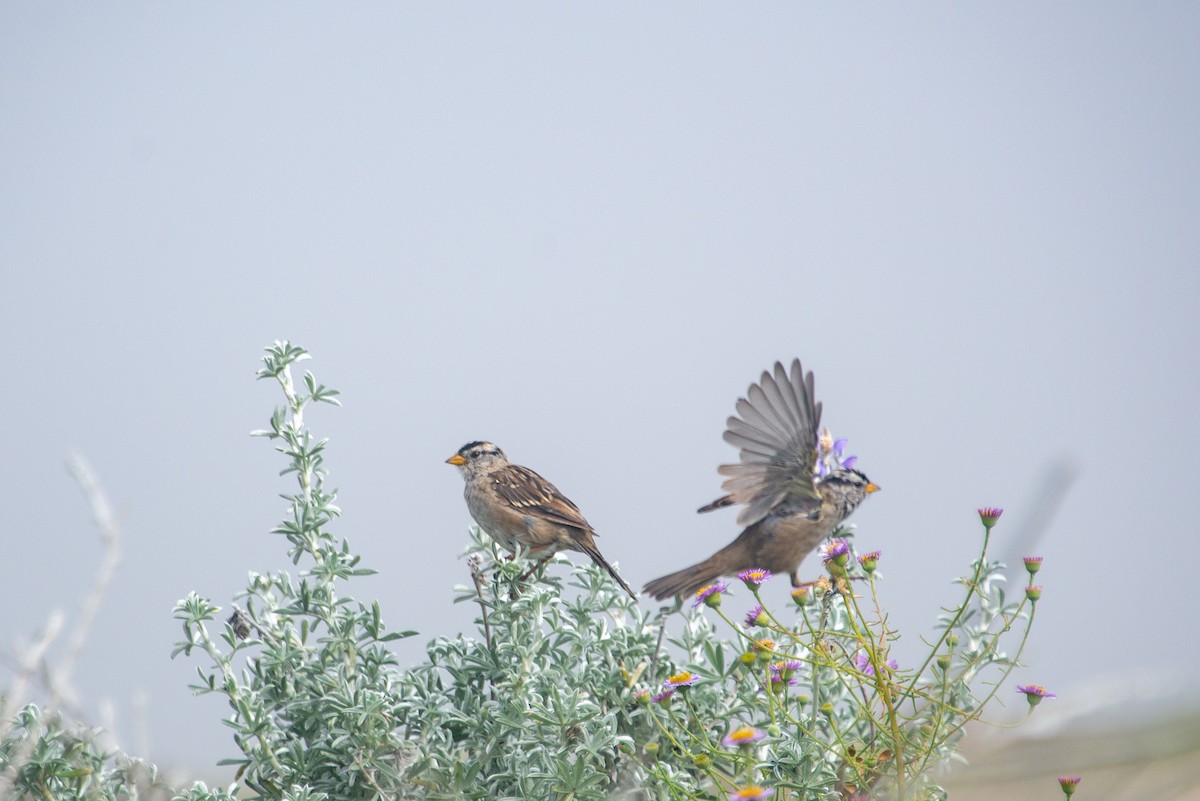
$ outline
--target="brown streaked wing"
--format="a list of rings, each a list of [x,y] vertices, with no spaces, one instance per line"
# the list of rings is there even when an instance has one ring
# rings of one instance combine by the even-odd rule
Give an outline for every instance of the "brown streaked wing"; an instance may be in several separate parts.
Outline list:
[[[516,510],[556,523],[592,531],[591,527],[575,504],[568,499],[551,483],[529,468],[518,465],[510,465],[492,480],[499,497]]]

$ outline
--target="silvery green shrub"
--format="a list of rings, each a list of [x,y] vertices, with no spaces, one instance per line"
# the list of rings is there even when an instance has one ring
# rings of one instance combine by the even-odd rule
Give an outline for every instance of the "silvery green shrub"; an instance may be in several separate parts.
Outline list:
[[[250,574],[245,591],[225,609],[192,592],[174,610],[184,632],[173,653],[198,658],[196,692],[224,695],[237,755],[223,764],[236,766],[236,781],[224,790],[197,784],[175,796],[190,801],[237,799],[760,799],[942,798],[936,778],[953,758],[964,729],[1006,685],[1029,631],[1040,588],[1031,586],[1017,600],[1005,597],[1003,566],[987,558],[987,547],[1000,510],[981,509],[982,547],[920,665],[899,665],[890,653],[898,634],[886,624],[878,552],[855,552],[851,530],[840,530],[823,552],[826,575],[782,608],[768,608],[759,591],[770,575],[756,570],[706,588],[692,600],[647,612],[594,566],[572,566],[564,579],[543,572],[523,581],[530,563],[523,553],[511,559],[477,529],[471,529],[459,601],[479,608],[474,632],[431,640],[421,663],[401,669],[388,645],[415,632],[389,630],[378,604],[358,601],[349,593],[354,578],[372,572],[333,530],[340,512],[326,483],[325,441],[314,437],[304,416],[318,403],[337,404],[337,394],[306,373],[298,386],[291,369],[308,354],[287,342],[269,347],[259,377],[277,382],[285,399],[260,435],[274,442],[295,482],[286,518],[276,527],[297,570]],[[0,767],[9,768],[29,797],[124,799],[121,758],[80,747],[29,708],[0,743]],[[35,744],[21,767],[2,762],[32,737]],[[1031,684],[1019,689],[1033,705],[1053,693]],[[49,797],[35,783],[55,770],[58,783]],[[85,766],[91,779],[69,783]],[[1026,560],[1031,579],[1041,560]]]
[[[962,582],[962,598],[941,617],[939,633],[922,665],[898,665],[889,653],[897,634],[888,627],[880,598],[879,553],[856,554],[844,530],[824,552],[827,575],[783,609],[767,609],[758,589],[770,576],[751,570],[734,592],[726,582],[705,589],[691,607],[645,611],[592,566],[574,566],[565,580],[545,575],[522,582],[529,563],[521,554],[511,561],[475,528],[458,601],[479,606],[476,632],[430,641],[424,662],[399,669],[386,644],[413,632],[388,632],[378,605],[357,602],[344,589],[355,576],[369,572],[331,529],[339,512],[325,486],[324,441],[313,437],[303,419],[310,404],[338,400],[308,372],[297,388],[290,367],[308,354],[286,342],[273,345],[259,376],[278,381],[286,399],[262,434],[275,442],[297,482],[288,517],[278,528],[300,573],[254,574],[233,615],[192,594],[175,610],[185,630],[176,652],[204,654],[198,691],[222,693],[229,699],[241,798],[622,799],[941,797],[935,778],[953,756],[965,724],[977,718],[1013,670],[1031,620],[1036,593],[1006,598],[1001,565],[986,558],[987,543],[1000,510],[983,510],[983,552]],[[737,597],[746,608],[744,620],[726,613]],[[191,799],[224,798],[222,793],[193,789]],[[1015,654],[1002,648],[1010,633],[1021,638]]]

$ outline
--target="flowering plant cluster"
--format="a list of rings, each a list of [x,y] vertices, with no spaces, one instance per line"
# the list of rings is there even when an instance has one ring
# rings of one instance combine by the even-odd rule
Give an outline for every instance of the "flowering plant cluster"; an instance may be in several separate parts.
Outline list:
[[[692,763],[684,767],[659,759],[650,769],[648,786],[666,788],[668,798],[705,798],[715,791],[736,798],[937,798],[945,795],[936,783],[969,722],[977,720],[1016,667],[1032,621],[1036,600],[1028,591],[1016,601],[1005,598],[1001,564],[987,559],[990,536],[1003,511],[990,508],[981,510],[982,554],[962,581],[964,597],[941,618],[937,636],[921,665],[903,666],[889,654],[898,634],[888,626],[881,599],[880,551],[856,552],[843,529],[820,552],[827,574],[811,586],[793,589],[791,611],[769,609],[759,592],[772,576],[765,570],[744,570],[738,577],[752,597],[744,617],[732,612],[730,584],[723,582],[700,589],[691,607],[696,610],[674,645],[688,656],[687,669],[706,678],[684,697],[688,704],[651,702],[660,744],[649,753],[688,754]],[[1034,705],[1055,695],[1035,684],[1016,687]],[[719,640],[709,622],[723,623],[734,639]],[[1015,653],[1007,654],[1001,645],[1010,635],[1017,639]],[[1025,561],[1030,577],[1041,567],[1040,558]]]
[[[269,348],[259,377],[277,381],[286,400],[261,434],[276,443],[297,483],[287,518],[278,527],[300,572],[253,573],[238,602],[225,611],[195,593],[178,602],[175,613],[184,631],[174,653],[202,657],[196,692],[222,694],[230,704],[228,723],[238,750],[236,783],[225,790],[198,784],[175,795],[185,801],[248,799],[576,799],[580,801],[714,799],[940,798],[935,782],[970,722],[978,719],[1017,666],[1041,588],[1012,601],[1003,593],[1002,565],[987,558],[988,544],[1001,510],[981,510],[982,548],[921,664],[902,665],[890,653],[897,636],[884,614],[880,551],[858,552],[843,529],[821,552],[826,577],[792,591],[786,608],[771,608],[762,593],[774,580],[768,570],[752,569],[707,587],[677,606],[645,611],[591,564],[529,582],[523,553],[509,560],[488,537],[473,528],[467,562],[471,581],[459,588],[459,600],[479,608],[476,633],[431,640],[422,663],[401,670],[387,644],[414,632],[389,632],[378,604],[358,602],[344,590],[349,581],[371,572],[330,530],[340,512],[325,484],[325,442],[314,438],[304,420],[310,403],[337,403],[337,395],[308,373],[297,387],[291,368],[308,354],[284,341]],[[841,464],[845,442],[822,442],[823,464]],[[1055,694],[1031,683],[1016,688],[1033,706]],[[1080,779],[1066,776],[1060,785],[1069,796]],[[1025,562],[1031,580],[1042,560],[1031,558]]]

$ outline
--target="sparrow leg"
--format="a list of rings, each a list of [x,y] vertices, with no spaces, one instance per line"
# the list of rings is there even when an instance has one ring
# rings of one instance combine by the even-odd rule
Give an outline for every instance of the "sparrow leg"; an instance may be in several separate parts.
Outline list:
[[[552,552],[550,555],[545,557],[539,561],[524,574],[520,577],[519,581],[527,581],[534,573],[539,571],[554,555]]]

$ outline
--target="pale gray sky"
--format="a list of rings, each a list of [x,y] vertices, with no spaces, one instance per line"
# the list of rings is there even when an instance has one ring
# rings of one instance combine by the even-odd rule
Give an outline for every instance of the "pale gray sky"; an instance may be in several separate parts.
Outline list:
[[[35,630],[53,608],[79,605],[100,553],[84,500],[62,466],[71,448],[91,459],[122,518],[127,556],[82,660],[77,684],[90,708],[111,697],[128,741],[132,697],[148,693],[151,758],[203,769],[234,752],[220,699],[189,697],[195,662],[167,657],[179,630],[169,611],[191,589],[227,605],[250,571],[290,568],[282,540],[267,533],[282,514],[280,458],[247,431],[264,426],[278,393],[253,379],[262,346],[286,337],[313,351],[317,377],[343,391],[344,408],[312,413],[345,514],[337,527],[380,573],[357,590],[380,599],[389,625],[422,632],[396,649],[407,665],[427,639],[463,629],[475,610],[451,604],[468,522],[458,473],[442,461],[468,439],[486,438],[557,483],[598,527],[602,549],[634,586],[710,552],[737,533],[732,514],[694,515],[720,488],[715,466],[736,456],[720,435],[736,399],[772,361],[799,356],[814,372],[828,422],[883,489],[856,514],[860,543],[884,549],[885,599],[912,646],[950,600],[978,542],[977,505],[1007,508],[997,539],[1017,540],[1053,464],[1078,470],[1043,543],[1045,595],[1021,680],[1046,683],[1067,703],[1095,680],[1193,665],[1200,656],[1194,600],[1197,358],[1200,270],[1200,8],[1189,4],[817,5],[782,4],[5,4],[0,9],[0,329],[9,421],[0,475],[4,543],[0,644]]]

